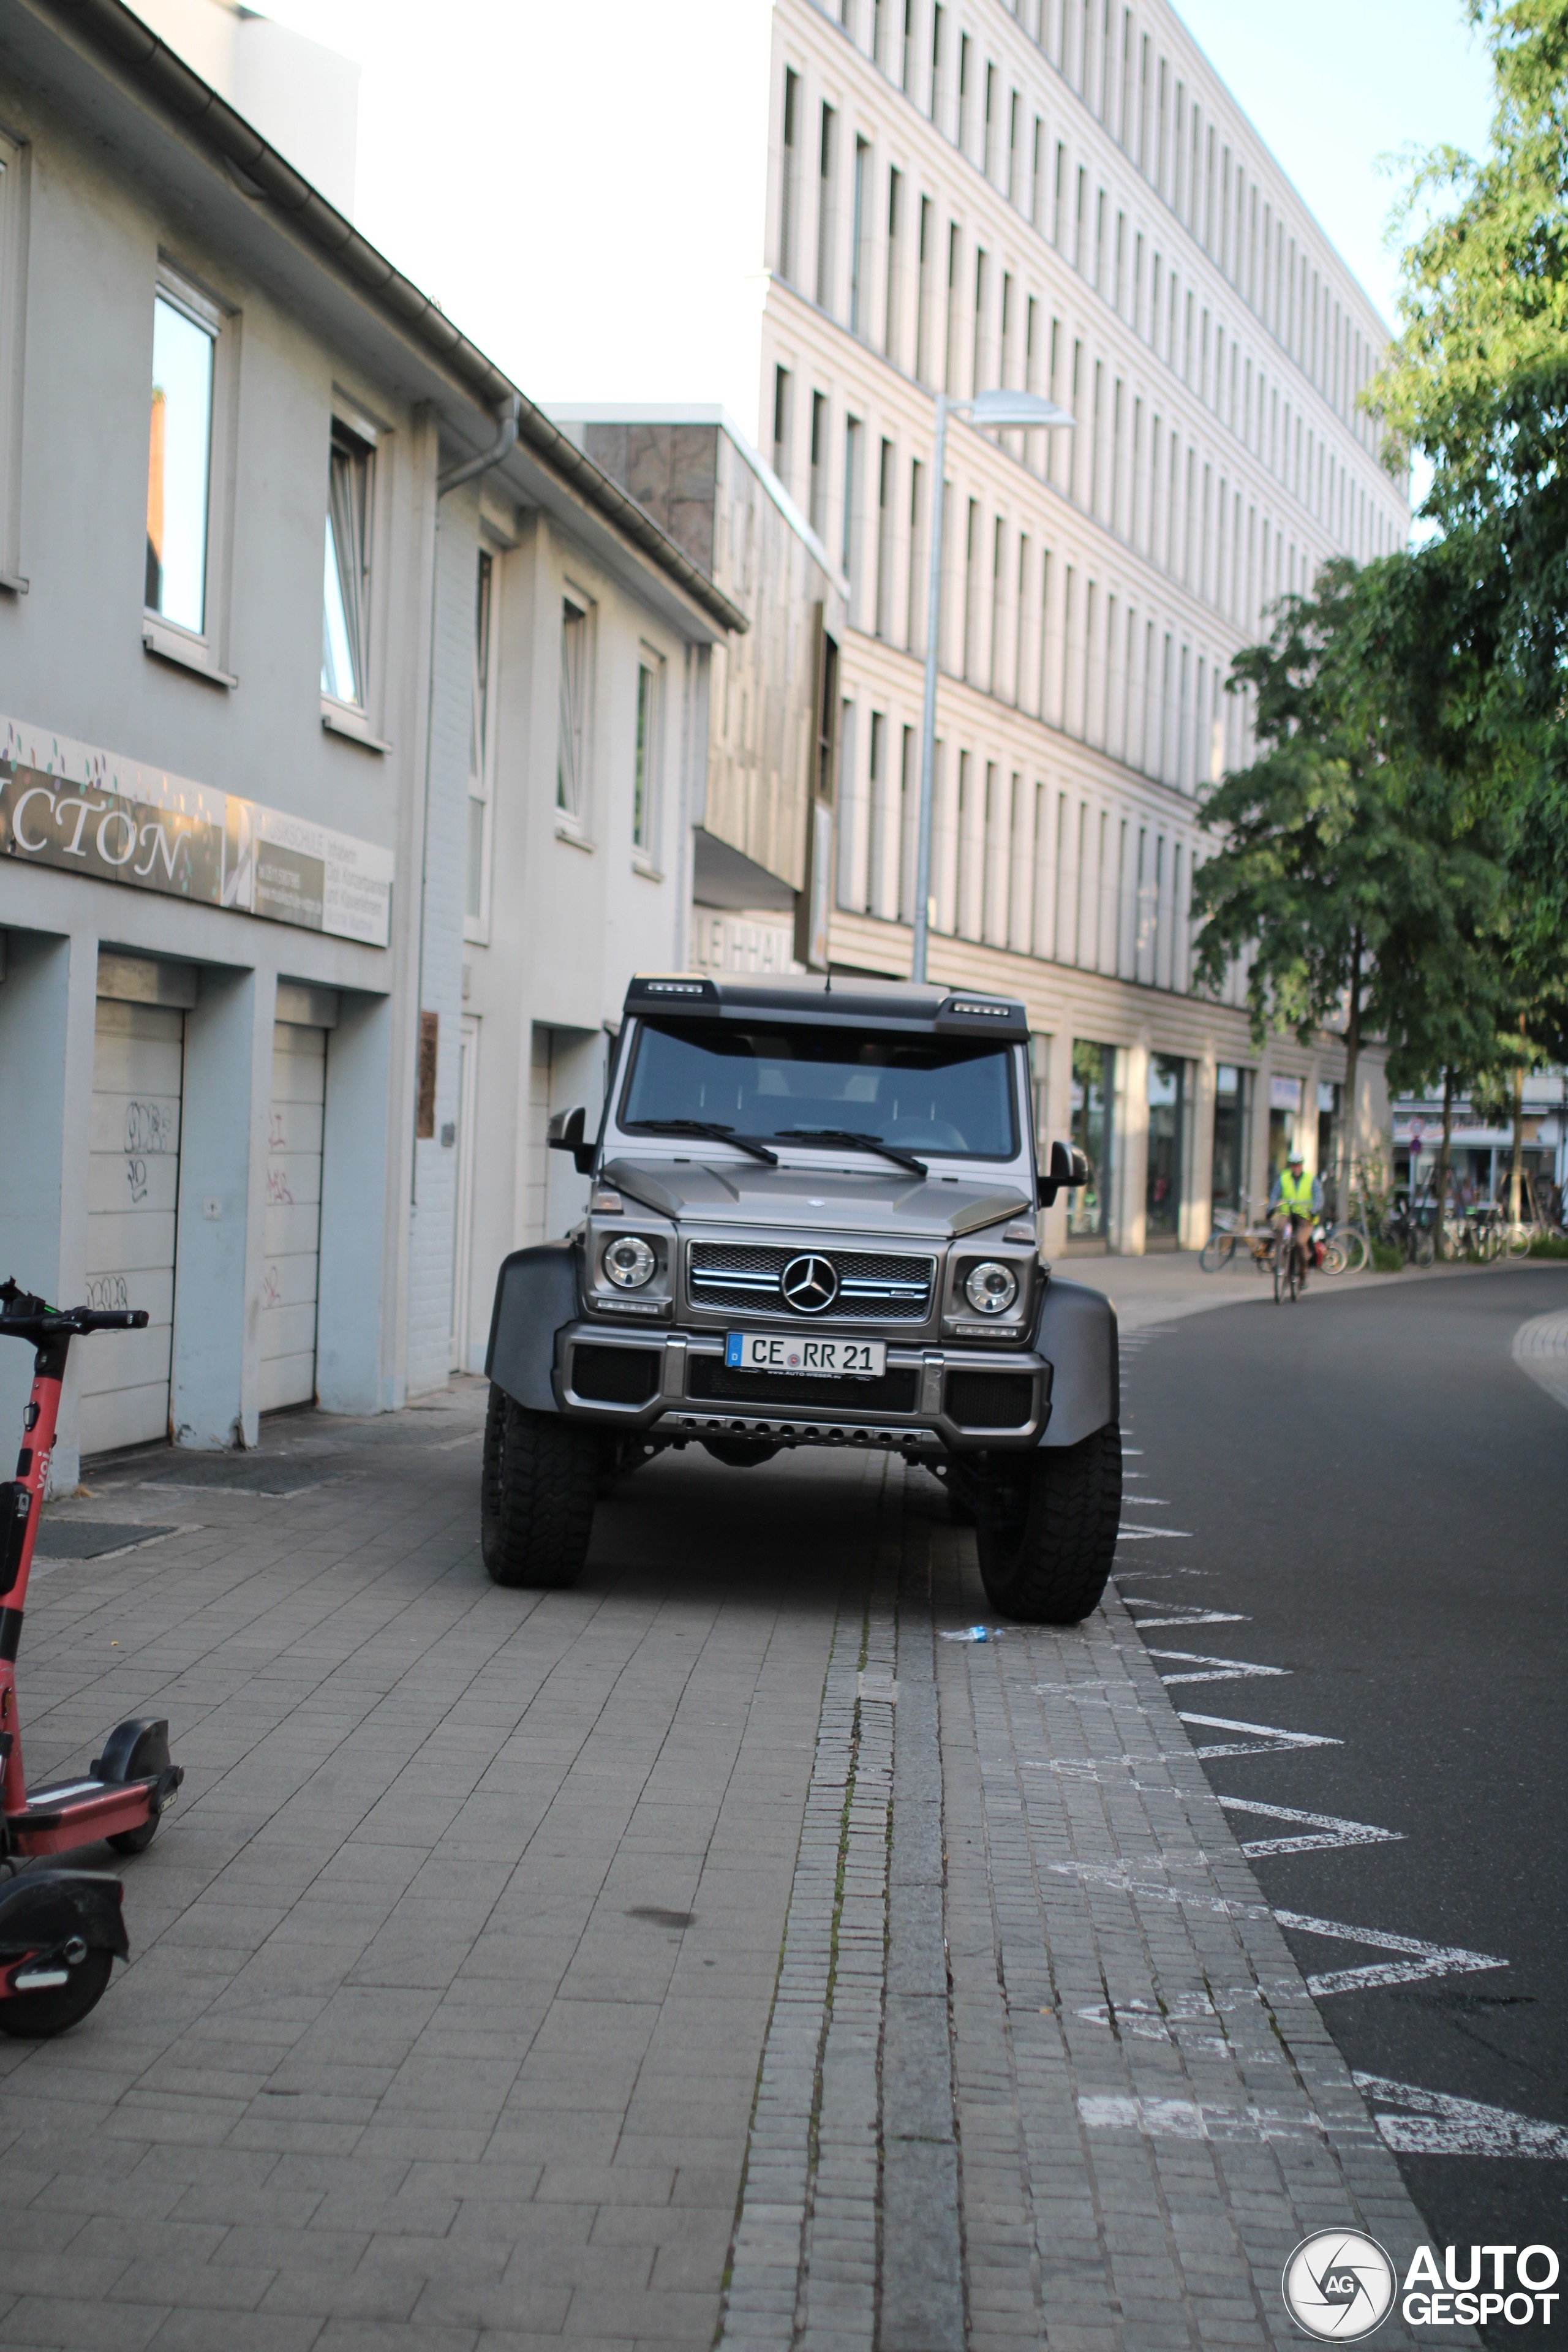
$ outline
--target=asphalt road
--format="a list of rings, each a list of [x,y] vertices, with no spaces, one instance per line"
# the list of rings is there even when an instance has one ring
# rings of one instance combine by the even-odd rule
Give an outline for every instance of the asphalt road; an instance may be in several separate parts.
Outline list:
[[[1365,1282],[1352,1296],[1309,1296],[1298,1307],[1236,1307],[1193,1318],[1152,1336],[1129,1364],[1130,1519],[1190,1531],[1191,1540],[1152,1538],[1122,1548],[1117,1580],[1142,1619],[1203,1607],[1243,1621],[1151,1627],[1147,1644],[1287,1669],[1287,1675],[1171,1683],[1179,1709],[1315,1735],[1338,1743],[1209,1759],[1216,1792],[1396,1831],[1400,1838],[1257,1859],[1267,1900],[1296,1913],[1494,1957],[1508,1965],[1327,1995],[1321,2011],[1352,2067],[1422,2089],[1568,2126],[1568,1413],[1511,1362],[1512,1335],[1524,1319],[1568,1307],[1568,1268]],[[1550,2244],[1568,2263],[1568,2161],[1451,2153],[1400,2157],[1407,2184],[1438,2246]],[[1292,1932],[1297,1959],[1310,1972],[1365,1966],[1400,1955]],[[1310,1825],[1231,1810],[1241,1838],[1309,1833]],[[1252,1744],[1250,1737],[1189,1724],[1194,1745]],[[1215,1672],[1193,1660],[1158,1660],[1164,1677]],[[1488,2341],[1534,2340],[1505,2326]]]

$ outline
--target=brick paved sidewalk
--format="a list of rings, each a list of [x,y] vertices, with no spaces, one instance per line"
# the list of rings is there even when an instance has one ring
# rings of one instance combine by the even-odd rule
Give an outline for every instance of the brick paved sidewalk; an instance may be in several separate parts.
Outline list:
[[[479,1384],[381,1423],[279,1422],[260,1458],[144,1457],[53,1517],[177,1529],[141,1550],[53,1566],[34,1588],[20,1671],[33,1775],[82,1763],[115,1718],[166,1712],[189,1777],[181,1810],[124,1877],[134,1958],[79,2032],[47,2045],[0,2043],[0,2345],[43,2347],[539,2352],[542,2347],[792,2346],[939,2352],[1025,2341],[1152,2349],[1283,2342],[1279,2264],[1307,2227],[1360,2217],[1399,2252],[1415,2220],[1125,1612],[1114,1602],[1086,1628],[973,1645],[937,1638],[982,1612],[971,1542],[931,1480],[877,1456],[799,1456],[735,1473],[694,1452],[650,1465],[605,1506],[584,1582],[569,1594],[500,1592],[484,1579],[474,1541]]]

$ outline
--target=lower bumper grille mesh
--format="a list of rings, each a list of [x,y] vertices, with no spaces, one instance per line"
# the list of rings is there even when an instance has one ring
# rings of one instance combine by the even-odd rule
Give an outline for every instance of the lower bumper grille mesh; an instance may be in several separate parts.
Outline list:
[[[818,1378],[773,1374],[727,1366],[719,1357],[697,1356],[689,1361],[687,1389],[689,1399],[709,1402],[771,1405],[786,1416],[826,1406],[866,1413],[913,1412],[917,1399],[919,1372],[916,1367],[895,1367],[876,1379]]]

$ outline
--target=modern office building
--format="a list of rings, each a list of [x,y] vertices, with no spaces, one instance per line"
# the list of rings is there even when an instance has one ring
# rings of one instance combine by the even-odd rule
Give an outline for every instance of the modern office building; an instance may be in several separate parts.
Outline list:
[[[1204,1237],[1213,1203],[1258,1192],[1292,1135],[1313,1160],[1333,1148],[1344,1059],[1337,1043],[1252,1045],[1237,974],[1219,1003],[1193,991],[1191,879],[1206,849],[1197,819],[1204,787],[1247,751],[1247,709],[1224,688],[1234,653],[1264,631],[1266,606],[1340,551],[1365,560],[1403,541],[1408,503],[1379,463],[1376,424],[1356,406],[1387,331],[1204,55],[1163,0],[776,0],[773,18],[760,394],[762,446],[847,576],[849,621],[841,649],[830,957],[841,966],[893,972],[909,968],[936,396],[1023,385],[1071,412],[1072,430],[983,435],[957,421],[948,441],[930,969],[1025,997],[1035,1026],[1043,1125],[1087,1146],[1098,1181],[1049,1220],[1047,1239],[1131,1250]],[[1354,1130],[1363,1146],[1388,1129],[1379,1056],[1366,1055]]]

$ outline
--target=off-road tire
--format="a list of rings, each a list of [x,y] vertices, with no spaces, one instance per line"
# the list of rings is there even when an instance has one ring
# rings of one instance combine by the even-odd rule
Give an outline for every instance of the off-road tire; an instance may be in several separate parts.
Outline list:
[[[1100,1603],[1110,1574],[1119,1529],[1122,1466],[1120,1428],[1111,1423],[1072,1447],[1037,1450],[1013,1493],[1023,1509],[1009,1516],[982,1515],[977,1521],[977,1546],[982,1580],[989,1604],[1004,1615],[1023,1622],[1065,1624],[1079,1622]]]
[[[481,1474],[481,1554],[491,1580],[506,1586],[558,1589],[576,1583],[588,1551],[595,1505],[604,1465],[600,1434],[555,1415],[528,1410],[492,1383],[485,1429]]]

